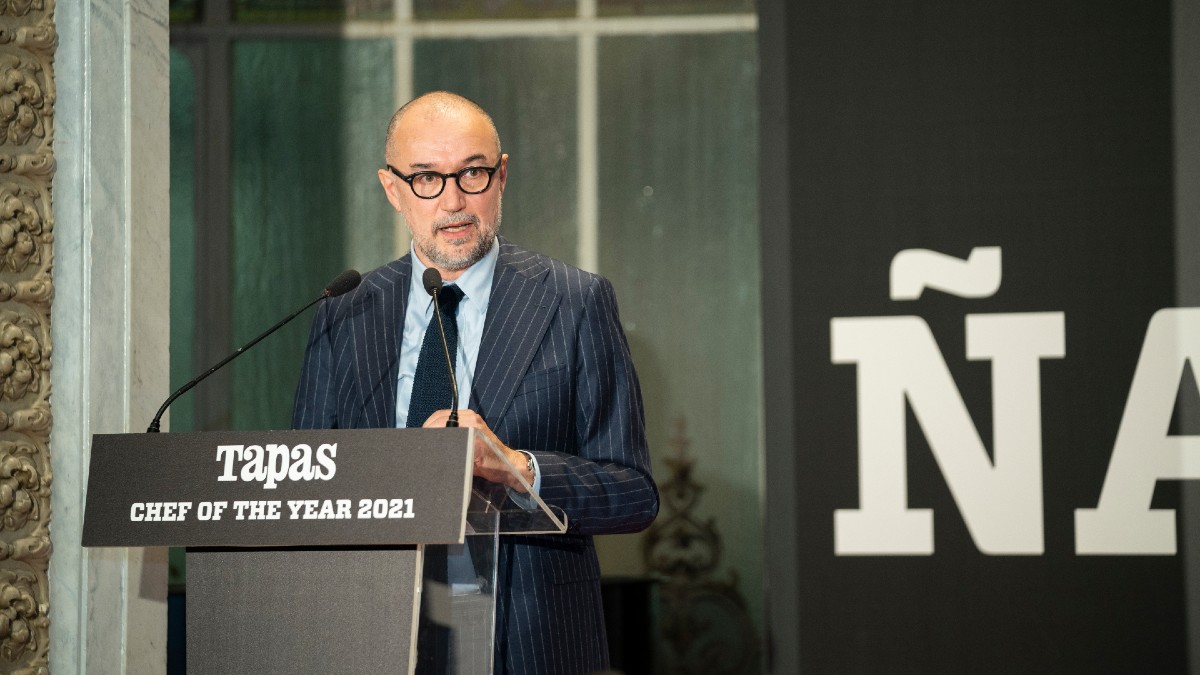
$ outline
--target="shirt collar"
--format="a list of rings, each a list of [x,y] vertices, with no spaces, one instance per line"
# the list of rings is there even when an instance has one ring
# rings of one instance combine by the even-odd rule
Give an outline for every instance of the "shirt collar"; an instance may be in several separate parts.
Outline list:
[[[499,241],[498,236],[484,257],[469,267],[455,281],[446,283],[456,285],[464,294],[464,301],[469,301],[466,306],[473,307],[481,314],[485,314],[489,303],[493,277],[498,259]],[[418,289],[424,296],[425,292],[422,284],[422,278],[426,267],[416,253],[414,245],[410,243],[410,251],[412,266],[411,288]]]

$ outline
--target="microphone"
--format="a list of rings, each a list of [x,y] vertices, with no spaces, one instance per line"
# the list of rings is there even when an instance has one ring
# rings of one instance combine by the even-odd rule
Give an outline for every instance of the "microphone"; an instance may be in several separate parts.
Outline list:
[[[439,271],[434,268],[426,268],[423,274],[422,281],[424,287],[427,292],[436,299],[442,285],[442,279]]]
[[[449,350],[440,309],[439,293],[442,286],[442,278],[440,273],[437,269],[430,267],[423,272],[422,282],[425,289],[434,298],[435,310],[435,315],[438,325],[448,369],[452,391],[452,402],[446,427],[458,427],[458,390],[452,358]]]
[[[340,274],[324,289],[322,297],[327,298],[337,297],[346,293],[357,287],[361,281],[361,275],[357,270],[349,269]]]
[[[219,369],[272,333],[321,300],[342,295],[356,288],[361,283],[361,275],[356,270],[350,269],[338,275],[323,291],[319,296],[291,314],[278,323],[249,342],[203,373],[175,391],[161,406],[147,429],[147,433],[156,433],[160,431],[160,419],[172,402]]]

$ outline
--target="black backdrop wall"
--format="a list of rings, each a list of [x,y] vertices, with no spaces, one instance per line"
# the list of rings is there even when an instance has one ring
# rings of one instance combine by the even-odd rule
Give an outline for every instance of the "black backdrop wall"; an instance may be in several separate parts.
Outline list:
[[[1193,216],[1178,208],[1180,144],[1179,15],[1170,2],[1065,2],[760,0],[764,310],[766,390],[768,546],[773,672],[808,672],[1186,672],[1188,664],[1189,533],[1200,525],[1185,479],[1200,478],[1200,400],[1192,366],[1200,366],[1200,301],[1182,296],[1196,267],[1179,247],[1195,241]]]

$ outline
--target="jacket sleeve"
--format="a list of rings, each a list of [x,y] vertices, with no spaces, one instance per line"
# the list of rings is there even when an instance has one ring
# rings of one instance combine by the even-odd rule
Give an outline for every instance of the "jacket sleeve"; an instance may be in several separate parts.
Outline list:
[[[584,305],[576,340],[574,415],[574,452],[533,451],[542,475],[541,497],[548,503],[564,508],[571,531],[586,534],[637,532],[649,526],[657,514],[659,502],[657,487],[652,477],[645,428],[643,403],[627,340],[620,325],[615,294],[609,281],[596,275],[585,292]]]

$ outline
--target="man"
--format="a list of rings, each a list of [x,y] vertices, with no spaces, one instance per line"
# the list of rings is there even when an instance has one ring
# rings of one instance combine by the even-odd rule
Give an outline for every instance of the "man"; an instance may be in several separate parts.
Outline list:
[[[497,236],[508,161],[491,118],[477,104],[455,94],[434,91],[404,105],[389,123],[385,152],[387,167],[377,173],[389,201],[404,216],[412,235],[412,253],[368,274],[357,290],[323,304],[314,320],[296,398],[293,423],[296,428],[445,427],[450,410],[438,409],[424,419],[410,419],[410,405],[416,410],[420,346],[435,309],[420,280],[426,267],[436,268],[447,283],[464,293],[454,312],[458,328],[456,371],[462,401],[459,422],[492,439],[548,504],[561,507],[568,517],[569,532],[558,536],[510,536],[501,538],[495,665],[497,673],[587,673],[607,668],[608,658],[599,591],[599,569],[591,535],[640,531],[652,522],[658,510],[658,492],[651,476],[640,389],[618,316],[613,289],[607,280],[521,248]],[[476,449],[474,474],[495,482],[506,476],[494,455]]]

